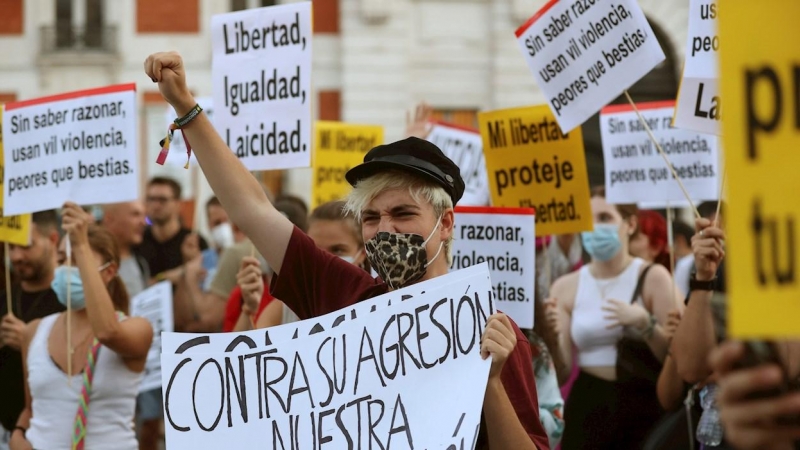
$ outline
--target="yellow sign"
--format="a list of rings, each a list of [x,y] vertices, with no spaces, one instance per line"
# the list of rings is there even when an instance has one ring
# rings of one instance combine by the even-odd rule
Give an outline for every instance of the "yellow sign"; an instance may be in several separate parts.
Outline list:
[[[25,246],[30,245],[30,234],[31,214],[18,215],[5,217],[3,214],[3,196],[0,195],[0,242],[7,242],[14,244]],[[2,130],[2,104],[0,104],[0,194],[3,192],[4,168],[4,160]]]
[[[728,321],[729,333],[738,338],[796,338],[800,336],[800,239],[800,203],[793,197],[800,189],[800,152],[800,47],[792,44],[800,37],[796,21],[800,14],[800,2],[747,2],[727,1],[719,14],[722,96],[725,100],[722,128],[728,175],[728,212],[725,219],[729,254],[734,255],[727,265]],[[749,29],[758,33],[742,33]]]
[[[371,149],[383,143],[383,127],[370,125],[356,125],[338,122],[322,121],[317,121],[315,125],[315,137],[311,205],[312,209],[326,202],[343,199],[349,192],[351,187],[345,178],[345,174],[350,168],[363,162],[364,155]]]
[[[535,106],[492,111],[479,113],[479,122],[493,206],[518,207],[533,207],[536,211],[536,236],[573,233],[592,229],[593,223],[589,197],[588,177],[580,127],[564,135],[547,105]]]

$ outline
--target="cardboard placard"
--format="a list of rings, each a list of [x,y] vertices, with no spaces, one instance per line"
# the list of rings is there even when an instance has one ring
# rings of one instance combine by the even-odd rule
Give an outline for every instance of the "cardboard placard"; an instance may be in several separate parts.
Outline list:
[[[606,200],[613,204],[645,204],[652,208],[663,208],[685,204],[686,198],[663,158],[659,153],[631,106],[626,104],[609,106],[602,110],[600,118],[601,133],[605,163]],[[693,202],[716,200],[719,194],[720,173],[717,136],[676,128],[671,125],[675,101],[658,102],[638,103],[637,107],[686,188]]]
[[[345,174],[353,167],[363,162],[364,155],[373,147],[383,144],[383,127],[372,125],[359,125],[326,121],[316,121],[315,126],[315,134],[314,157],[312,180],[311,209],[330,201],[343,199],[350,191],[351,187],[345,178]]]
[[[719,42],[717,16],[718,5],[716,0],[689,0],[689,19],[685,63],[673,121],[676,127],[719,135],[721,130],[720,123],[721,119],[718,64]]]
[[[545,105],[516,108],[478,113],[493,206],[534,208],[536,212],[536,236],[581,232],[592,229],[593,224],[589,196],[588,178],[582,136],[579,128],[565,134],[561,132],[550,109]]]
[[[779,339],[800,337],[800,328],[796,319],[800,313],[800,282],[798,256],[800,252],[800,204],[793,199],[800,186],[797,170],[800,159],[796,150],[800,147],[800,99],[798,95],[800,54],[796,45],[797,35],[796,18],[800,16],[800,2],[764,2],[758,3],[727,1],[719,18],[720,38],[726,44],[720,48],[722,96],[727,101],[722,133],[726,155],[728,200],[725,218],[727,254],[736,255],[726,263],[728,330],[729,336],[739,339]],[[757,29],[757,33],[742,32]]]
[[[138,198],[137,114],[135,84],[124,84],[101,88],[79,91],[31,100],[5,104],[3,117],[5,177],[4,196],[4,213],[10,215],[36,212],[59,207],[68,200],[81,204],[99,204],[129,201]]]
[[[276,6],[250,9],[213,16],[211,25],[212,47],[212,86],[215,115],[214,125],[226,143],[250,171],[309,167],[311,160],[312,123],[311,118],[311,55],[312,33],[311,2],[297,2]]]
[[[636,0],[619,0],[614,2],[551,0],[516,31],[518,44],[562,131],[570,131],[584,122],[659,64],[665,57],[656,37]]]

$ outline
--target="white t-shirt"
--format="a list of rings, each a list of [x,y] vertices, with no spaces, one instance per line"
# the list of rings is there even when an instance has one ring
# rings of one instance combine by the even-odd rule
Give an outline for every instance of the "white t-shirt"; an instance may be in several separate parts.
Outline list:
[[[676,262],[675,267],[674,279],[677,286],[684,295],[689,294],[689,282],[693,266],[694,266],[694,254],[690,254],[681,258]]]

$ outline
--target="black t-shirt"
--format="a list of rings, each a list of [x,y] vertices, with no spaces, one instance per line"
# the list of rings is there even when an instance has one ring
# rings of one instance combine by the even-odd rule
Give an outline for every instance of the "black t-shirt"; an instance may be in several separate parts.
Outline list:
[[[142,242],[134,251],[145,259],[149,267],[151,276],[156,276],[161,273],[178,267],[183,264],[183,259],[181,251],[181,246],[186,236],[192,233],[191,229],[181,228],[178,233],[171,238],[163,242],[157,241],[152,232],[152,230],[149,226],[144,232]],[[209,248],[206,242],[201,236],[199,240],[201,251]]]
[[[0,388],[2,392],[0,404],[0,423],[7,430],[12,430],[16,425],[19,415],[25,406],[23,369],[21,353],[4,345],[0,350]],[[35,292],[24,292],[18,287],[12,290],[12,306],[15,316],[27,323],[33,320],[66,310],[59,302],[55,293],[52,289]],[[0,317],[4,317],[7,313],[7,305],[5,293],[1,293]]]

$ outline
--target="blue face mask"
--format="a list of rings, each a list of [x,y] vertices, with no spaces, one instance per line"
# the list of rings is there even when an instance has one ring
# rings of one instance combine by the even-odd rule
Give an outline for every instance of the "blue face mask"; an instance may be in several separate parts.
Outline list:
[[[70,294],[71,308],[77,310],[85,308],[85,299],[83,285],[78,268],[73,266],[60,266],[55,269],[54,278],[51,284],[51,288],[55,293],[60,303],[67,308],[67,293],[69,288]],[[99,267],[97,271],[101,271],[109,266],[109,262]]]
[[[618,226],[613,224],[594,224],[594,231],[581,233],[581,238],[584,248],[593,259],[600,261],[607,261],[614,257],[621,249],[621,245]]]
[[[55,269],[54,279],[51,284],[51,287],[55,293],[60,303],[65,307],[67,306],[67,292],[69,288],[70,293],[71,309],[81,309],[85,308],[85,302],[83,286],[78,269],[75,267],[60,266]]]

